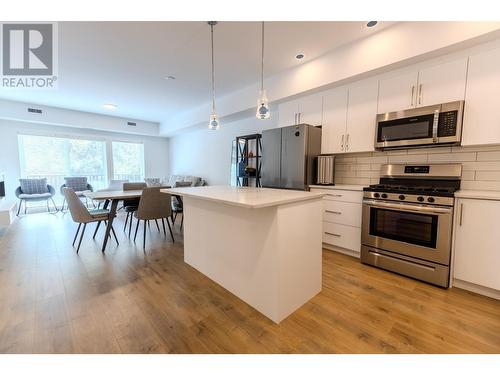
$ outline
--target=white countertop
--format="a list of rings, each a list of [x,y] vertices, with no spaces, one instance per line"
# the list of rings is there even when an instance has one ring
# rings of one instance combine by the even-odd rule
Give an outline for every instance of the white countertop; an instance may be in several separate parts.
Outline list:
[[[460,190],[456,192],[455,193],[455,198],[464,198],[483,199],[496,200],[500,200],[500,191],[475,190]]]
[[[366,188],[366,185],[355,185],[341,184],[337,184],[335,185],[309,185],[310,188],[317,188],[335,190],[345,190],[358,191],[362,191],[365,186]]]
[[[320,198],[325,194],[318,192],[313,192],[278,189],[243,187],[220,186],[205,186],[201,187],[192,187],[163,189],[162,192],[207,200],[248,208],[261,208],[274,206],[313,199]]]

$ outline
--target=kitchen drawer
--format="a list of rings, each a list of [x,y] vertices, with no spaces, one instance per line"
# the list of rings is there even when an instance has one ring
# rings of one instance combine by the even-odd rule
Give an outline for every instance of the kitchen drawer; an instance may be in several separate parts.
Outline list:
[[[323,242],[331,245],[340,247],[354,251],[360,252],[361,242],[361,228],[351,226],[325,222],[323,224]]]
[[[324,206],[324,211],[323,220],[326,222],[348,225],[360,228],[361,226],[362,205],[359,203],[344,202],[340,201],[326,200],[326,198],[323,202]]]
[[[324,197],[325,200],[340,201],[345,202],[362,203],[363,191],[340,190],[328,189],[311,189],[311,191],[318,192],[322,192],[327,194]]]

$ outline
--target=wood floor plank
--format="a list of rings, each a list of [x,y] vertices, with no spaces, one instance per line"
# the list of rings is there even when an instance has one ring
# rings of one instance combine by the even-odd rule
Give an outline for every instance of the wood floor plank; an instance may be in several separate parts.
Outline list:
[[[0,239],[0,353],[500,353],[500,301],[454,288],[446,290],[360,263],[358,259],[325,250],[323,254],[323,288],[320,293],[278,325],[184,262],[182,232],[178,225],[174,226],[175,243],[152,227],[148,232],[147,249],[143,252],[141,240],[137,245],[123,231],[117,230],[120,246],[110,242],[105,255],[100,250],[103,230],[94,241],[89,234],[84,239],[78,256],[71,244],[75,229],[69,215],[36,214],[23,217],[8,228]],[[115,228],[123,225],[123,216],[120,212]]]

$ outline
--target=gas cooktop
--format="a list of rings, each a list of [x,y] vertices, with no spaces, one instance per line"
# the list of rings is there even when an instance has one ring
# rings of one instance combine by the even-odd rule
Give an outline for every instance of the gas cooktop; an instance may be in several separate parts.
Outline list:
[[[438,196],[453,197],[456,190],[458,190],[458,187],[452,186],[415,185],[386,184],[374,184],[364,188],[364,191],[407,194],[428,195]]]

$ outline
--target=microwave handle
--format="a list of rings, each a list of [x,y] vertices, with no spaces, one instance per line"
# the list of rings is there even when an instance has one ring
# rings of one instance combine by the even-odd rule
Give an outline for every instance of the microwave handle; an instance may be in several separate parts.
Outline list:
[[[438,134],[439,116],[440,112],[438,108],[437,110],[434,111],[434,115],[432,133],[433,143],[437,143],[438,141]]]

